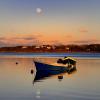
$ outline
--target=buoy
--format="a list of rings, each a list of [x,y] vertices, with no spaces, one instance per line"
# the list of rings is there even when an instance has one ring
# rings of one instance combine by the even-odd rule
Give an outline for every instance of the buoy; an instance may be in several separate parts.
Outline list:
[[[18,64],[18,62],[15,63]]]
[[[33,68],[32,70],[31,68],[31,74],[35,73],[34,72]]]
[[[63,76],[58,76],[59,83],[60,82],[61,82],[63,78]]]
[[[58,79],[63,79],[63,76],[58,76]]]

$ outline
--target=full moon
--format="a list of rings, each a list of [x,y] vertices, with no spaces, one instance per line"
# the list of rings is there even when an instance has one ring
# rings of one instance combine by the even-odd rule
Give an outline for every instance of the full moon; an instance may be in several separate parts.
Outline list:
[[[43,12],[44,11],[40,8],[36,8],[36,13],[39,14]]]

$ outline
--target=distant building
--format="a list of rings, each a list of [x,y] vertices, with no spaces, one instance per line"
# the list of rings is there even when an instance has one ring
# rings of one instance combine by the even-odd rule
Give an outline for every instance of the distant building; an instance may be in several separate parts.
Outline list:
[[[37,46],[34,48],[39,49],[40,49],[40,46]]]
[[[49,46],[47,46],[47,50],[48,48],[49,50],[53,48]]]
[[[27,46],[22,46],[22,50],[23,49],[27,48]]]
[[[65,49],[68,51],[71,49],[67,47]]]

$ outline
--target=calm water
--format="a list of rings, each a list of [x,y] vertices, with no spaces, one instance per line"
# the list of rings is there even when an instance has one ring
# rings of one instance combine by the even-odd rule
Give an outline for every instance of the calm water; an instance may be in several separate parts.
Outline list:
[[[76,57],[77,61],[77,71],[76,71],[73,73],[69,74],[67,73],[61,74],[63,77],[62,81],[58,79],[58,75],[51,76],[41,80],[39,80],[36,82],[34,82],[34,78],[35,76],[30,73],[31,69],[34,69],[35,67],[33,61],[33,59],[51,64],[55,63],[58,58],[56,56],[55,58],[49,57],[42,58],[44,57],[34,57],[34,58],[25,56],[27,57],[24,58],[23,56],[22,58],[17,56],[18,57],[10,56],[12,57],[4,56],[6,57],[0,56],[0,100],[39,100],[37,99],[44,100],[100,100],[100,58],[97,57],[98,59],[92,57],[88,58],[89,59],[83,57],[79,58]],[[18,62],[18,64],[15,63]]]
[[[12,57],[10,56],[17,57],[21,57],[19,58],[26,57],[32,58],[35,57],[62,57],[67,56],[76,57],[80,57],[89,58],[87,57],[96,58],[100,58],[100,53],[0,53],[0,57],[3,57],[1,56],[6,57]]]

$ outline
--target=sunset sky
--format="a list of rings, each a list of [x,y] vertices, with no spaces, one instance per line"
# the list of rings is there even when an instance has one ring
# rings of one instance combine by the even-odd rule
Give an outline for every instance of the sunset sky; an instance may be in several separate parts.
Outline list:
[[[83,44],[96,43],[100,43],[100,0],[0,0],[0,47],[3,46],[8,46],[25,45],[44,44]]]

